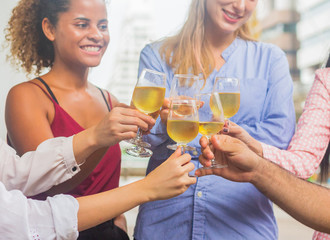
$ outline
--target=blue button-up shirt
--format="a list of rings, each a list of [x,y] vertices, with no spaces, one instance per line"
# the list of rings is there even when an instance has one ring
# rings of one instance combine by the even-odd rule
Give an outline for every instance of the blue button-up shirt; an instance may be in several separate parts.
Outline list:
[[[198,179],[196,184],[190,187],[186,192],[179,196],[171,199],[146,203],[140,206],[134,236],[138,240],[159,240],[163,239],[198,240],[204,239],[217,240],[228,240],[251,239],[255,240],[278,239],[277,227],[272,208],[272,203],[250,183],[238,183],[229,181],[217,176],[205,176]],[[241,126],[259,141],[281,148],[286,148],[294,132],[295,126],[295,115],[292,97],[293,85],[287,60],[283,51],[274,45],[258,42],[246,41],[238,38],[221,54],[226,62],[219,71],[215,70],[210,75],[202,92],[211,92],[216,76],[229,77],[235,77],[240,79],[240,86],[241,102],[239,111],[230,120]],[[152,144],[153,155],[150,159],[147,172],[151,171],[169,157],[173,152],[165,147],[173,142],[166,133],[166,126],[158,119],[150,134],[146,136],[146,140]],[[139,73],[144,68],[152,69],[166,73],[167,78],[166,95],[168,97],[171,81],[174,74],[172,68],[160,57],[159,50],[162,42],[157,42],[146,46],[142,51],[140,58]],[[189,145],[197,147],[198,155],[192,155],[192,161],[198,169],[201,166],[197,159],[200,152],[199,140],[202,135],[198,135]]]

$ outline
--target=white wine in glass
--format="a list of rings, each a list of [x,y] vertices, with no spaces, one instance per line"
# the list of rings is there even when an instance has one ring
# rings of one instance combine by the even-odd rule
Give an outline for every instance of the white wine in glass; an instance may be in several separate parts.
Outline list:
[[[191,99],[174,99],[171,100],[169,112],[167,122],[167,132],[170,138],[177,143],[176,148],[181,146],[182,152],[185,152],[188,143],[194,139],[198,135],[199,127],[199,121],[196,101]]]
[[[219,94],[222,106],[224,113],[224,117],[227,119],[235,115],[238,111],[240,107],[240,89],[239,80],[236,78],[217,77],[214,84],[213,91],[214,92]]]
[[[145,87],[137,86],[139,87],[135,87],[133,94],[132,101],[134,105],[138,110],[147,114],[150,114],[159,110],[163,103],[163,102],[165,95],[165,87],[159,87],[149,86]]]
[[[198,109],[199,119],[199,132],[204,136],[210,139],[212,135],[219,133],[222,129],[224,125],[224,119],[223,110],[219,95],[218,93],[205,93],[196,95],[197,102],[201,105]],[[223,168],[228,166],[216,162],[215,159],[211,159],[211,167],[203,167],[203,169],[219,168]]]
[[[175,74],[172,80],[170,92],[169,97],[170,100],[179,100],[181,99],[194,100],[195,95],[199,93],[201,88],[204,84],[203,85],[204,81],[199,79],[199,77],[195,75],[189,74]],[[191,109],[190,107],[186,107],[188,106],[184,104],[180,106],[180,109],[177,109],[175,114],[178,115],[185,115],[186,111],[190,111]],[[177,144],[171,144],[166,147],[172,150],[176,150],[177,146]],[[193,151],[197,149],[194,147],[189,146],[185,146],[185,150],[189,151]]]
[[[163,73],[148,69],[143,69],[135,87],[132,98],[132,105],[140,111],[146,114],[152,114],[158,111],[162,106],[165,95],[165,89],[166,75]],[[152,155],[152,151],[146,148],[151,146],[142,140],[142,133],[140,129],[138,129],[137,138],[128,140],[128,142],[136,145],[125,150],[130,155],[137,157],[149,157]]]

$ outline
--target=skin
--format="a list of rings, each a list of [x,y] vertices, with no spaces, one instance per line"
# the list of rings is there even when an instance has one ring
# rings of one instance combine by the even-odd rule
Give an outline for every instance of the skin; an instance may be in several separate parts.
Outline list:
[[[330,233],[330,207],[330,190],[323,187],[298,178],[287,171],[259,156],[251,150],[241,141],[235,138],[223,135],[215,135],[211,138],[212,148],[209,147],[207,138],[202,137],[200,141],[202,148],[202,154],[199,159],[204,166],[210,166],[210,161],[214,156],[216,161],[229,164],[227,168],[217,169],[211,169],[205,170],[201,169],[197,170],[195,174],[199,176],[214,174],[236,182],[250,182],[260,191],[272,201],[297,220],[306,225],[316,230],[323,232]]]
[[[42,22],[42,28],[45,35],[53,44],[55,53],[54,63],[50,71],[42,76],[54,93],[61,107],[82,127],[86,129],[101,123],[96,130],[101,130],[102,120],[110,139],[104,147],[92,152],[78,174],[66,182],[54,187],[47,192],[48,196],[68,192],[80,184],[93,170],[99,162],[109,146],[116,144],[121,140],[135,138],[138,127],[147,132],[151,129],[155,122],[152,118],[147,116],[120,103],[111,95],[111,100],[113,108],[109,113],[103,98],[98,89],[88,81],[89,67],[98,66],[109,43],[109,37],[106,7],[103,0],[71,0],[69,11],[59,14],[58,23],[54,27],[46,17]],[[54,137],[50,127],[54,117],[54,105],[46,95],[36,86],[25,82],[13,87],[8,94],[6,105],[6,121],[9,137],[13,146],[20,155],[28,151],[34,150],[43,141]],[[98,51],[90,51],[91,47],[95,47]],[[31,81],[41,85],[38,80]],[[125,222],[120,226],[125,229]]]
[[[184,192],[192,184],[196,184],[196,178],[188,176],[188,173],[194,169],[194,163],[189,162],[191,158],[189,154],[180,155],[180,150],[178,149],[173,153],[171,157],[143,179],[134,183],[102,193],[94,195],[78,198],[79,205],[78,218],[78,229],[81,231],[94,226],[114,217],[136,206],[149,201],[160,200],[167,199],[178,195]]]

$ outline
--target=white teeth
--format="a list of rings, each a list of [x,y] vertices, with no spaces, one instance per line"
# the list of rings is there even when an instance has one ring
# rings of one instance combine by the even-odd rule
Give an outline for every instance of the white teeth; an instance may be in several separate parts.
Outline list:
[[[239,17],[238,16],[234,16],[229,13],[230,12],[225,11],[225,12],[227,15],[228,16],[233,19],[238,19]]]
[[[86,46],[82,48],[85,49],[83,50],[90,52],[98,52],[100,49],[100,47]]]

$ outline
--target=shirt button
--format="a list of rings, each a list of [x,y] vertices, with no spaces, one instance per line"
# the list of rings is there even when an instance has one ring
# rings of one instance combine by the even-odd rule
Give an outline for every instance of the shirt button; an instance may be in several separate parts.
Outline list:
[[[199,154],[198,153],[195,149],[192,154],[195,156]]]
[[[77,170],[77,167],[75,165],[72,169],[73,172]]]
[[[202,197],[202,192],[200,190],[197,194],[198,197]]]

